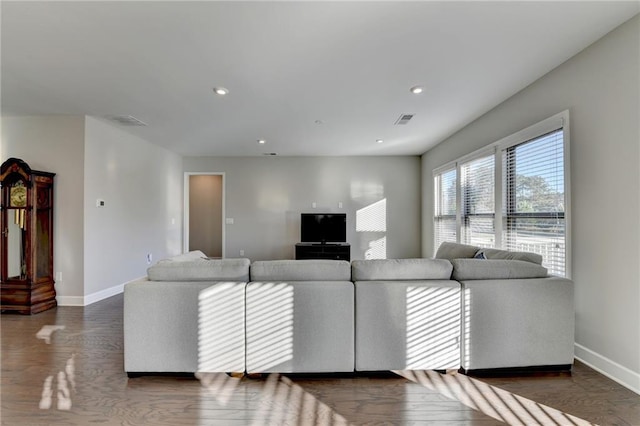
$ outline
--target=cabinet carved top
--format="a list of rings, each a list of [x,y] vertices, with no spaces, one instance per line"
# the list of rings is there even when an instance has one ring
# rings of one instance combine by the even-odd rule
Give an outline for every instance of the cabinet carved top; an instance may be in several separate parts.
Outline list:
[[[52,183],[55,173],[32,170],[28,164],[20,159],[14,158],[10,158],[0,165],[0,182],[10,184],[22,179],[28,187],[32,181],[47,183]]]
[[[28,182],[30,180],[29,175],[31,174],[31,170],[29,166],[23,161],[15,158],[10,158],[1,165],[0,170],[0,182],[4,182],[7,177],[14,174],[17,174],[22,177],[22,179]],[[16,178],[12,179],[12,181],[19,180]]]

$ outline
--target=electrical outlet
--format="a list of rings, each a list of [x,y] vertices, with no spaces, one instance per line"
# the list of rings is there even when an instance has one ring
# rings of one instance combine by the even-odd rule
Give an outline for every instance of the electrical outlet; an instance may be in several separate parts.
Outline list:
[[[314,210],[317,206],[317,203],[316,202],[312,202],[312,207]]]
[[[240,257],[241,256],[244,256],[245,254],[245,252],[242,248],[239,252]]]
[[[338,202],[338,208],[342,209],[343,208],[343,204],[342,202]]]
[[[151,253],[148,253],[146,258],[147,260],[147,264],[151,264],[152,262],[152,258],[153,258]]]
[[[56,281],[61,282],[62,280],[62,272],[60,271],[59,270],[56,274]]]

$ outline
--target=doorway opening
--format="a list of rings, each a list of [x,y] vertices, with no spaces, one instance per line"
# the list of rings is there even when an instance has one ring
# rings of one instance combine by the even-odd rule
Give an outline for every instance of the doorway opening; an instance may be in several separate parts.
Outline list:
[[[225,258],[225,208],[224,173],[185,173],[184,190],[184,223],[183,252],[187,252],[200,249],[208,257]]]

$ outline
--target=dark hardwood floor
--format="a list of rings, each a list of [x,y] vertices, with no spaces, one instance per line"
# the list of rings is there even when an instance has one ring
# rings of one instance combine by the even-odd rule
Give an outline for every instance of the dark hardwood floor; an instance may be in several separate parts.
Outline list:
[[[271,375],[260,378],[231,378],[224,374],[202,374],[199,379],[179,377],[141,377],[129,380],[123,370],[122,294],[86,307],[61,307],[32,316],[5,314],[0,317],[1,349],[1,425],[341,425],[353,424],[426,425],[563,424],[640,425],[640,396],[576,361],[573,373],[537,374],[533,376],[477,379],[460,374],[441,374],[429,371],[410,371],[365,375]]]

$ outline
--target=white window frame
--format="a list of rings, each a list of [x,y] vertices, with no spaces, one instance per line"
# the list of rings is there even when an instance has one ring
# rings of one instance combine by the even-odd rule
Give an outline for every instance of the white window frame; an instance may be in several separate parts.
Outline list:
[[[521,144],[544,135],[555,130],[562,129],[563,135],[564,188],[565,240],[565,276],[570,279],[572,275],[572,225],[570,167],[570,130],[569,111],[565,110],[535,124],[455,160],[434,169],[433,174],[434,179],[438,175],[455,167],[457,180],[456,199],[457,212],[456,217],[456,238],[460,242],[461,232],[461,177],[460,168],[461,164],[494,153],[494,160],[495,180],[494,184],[495,196],[495,248],[502,248],[503,219],[502,192],[502,177],[503,151],[513,146]],[[432,246],[435,242],[435,231],[432,240]],[[434,199],[440,195],[434,192]]]
[[[458,241],[460,241],[462,235],[463,221],[462,219],[463,215],[462,208],[465,204],[463,198],[464,195],[462,189],[462,165],[484,157],[494,156],[494,229],[498,230],[496,220],[497,216],[500,216],[500,212],[495,209],[495,199],[496,195],[495,188],[495,170],[497,158],[495,155],[495,147],[491,146],[490,147],[481,149],[463,157],[457,161],[457,201],[459,208],[457,208],[458,223],[457,236]],[[496,242],[496,238],[494,234],[494,247],[498,247]],[[498,234],[499,232],[494,233]]]
[[[455,216],[456,240],[459,240],[460,227],[461,221],[461,213],[458,207],[460,200],[460,191],[458,190],[459,182],[459,171],[456,163],[450,163],[433,171],[434,195],[435,193],[434,202],[434,232],[435,230],[435,218],[440,216],[441,204],[441,187],[442,183],[440,179],[438,182],[435,178],[449,172],[454,171],[456,172],[456,214]],[[435,231],[432,241],[432,245],[435,245]],[[437,251],[437,246],[433,248]]]

